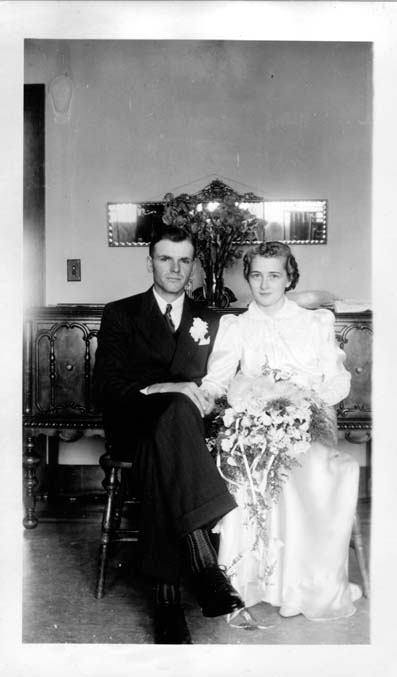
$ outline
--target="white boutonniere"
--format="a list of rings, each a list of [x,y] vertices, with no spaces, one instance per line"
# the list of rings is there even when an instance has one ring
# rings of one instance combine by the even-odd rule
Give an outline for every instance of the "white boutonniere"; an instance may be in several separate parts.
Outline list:
[[[194,340],[200,345],[208,345],[210,342],[210,338],[211,337],[207,336],[208,332],[208,323],[200,318],[196,317],[193,319],[193,323],[189,331],[190,334]]]

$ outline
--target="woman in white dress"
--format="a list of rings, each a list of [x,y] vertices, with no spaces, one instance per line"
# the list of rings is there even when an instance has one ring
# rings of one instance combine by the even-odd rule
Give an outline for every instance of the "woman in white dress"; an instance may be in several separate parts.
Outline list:
[[[228,568],[233,584],[249,607],[263,601],[278,607],[281,615],[286,617],[301,614],[311,620],[327,620],[350,616],[355,612],[354,601],[361,596],[360,588],[348,582],[348,551],[358,492],[359,465],[351,456],[333,447],[314,441],[307,452],[299,457],[300,466],[293,469],[283,487],[280,496],[266,516],[272,552],[262,553],[254,548],[255,530],[247,525],[242,494],[236,496],[239,507],[224,517],[218,527],[220,534],[219,562]],[[335,405],[348,395],[351,377],[344,366],[345,355],[335,342],[333,313],[327,309],[307,310],[285,297],[285,292],[295,287],[299,277],[298,267],[289,247],[279,242],[268,242],[251,250],[244,256],[244,275],[251,289],[253,300],[244,314],[223,316],[202,388],[214,399],[226,394],[237,371],[248,376],[258,376],[265,361],[273,369],[289,370],[292,382],[314,391],[326,405]],[[270,576],[267,566],[270,560],[274,564]]]

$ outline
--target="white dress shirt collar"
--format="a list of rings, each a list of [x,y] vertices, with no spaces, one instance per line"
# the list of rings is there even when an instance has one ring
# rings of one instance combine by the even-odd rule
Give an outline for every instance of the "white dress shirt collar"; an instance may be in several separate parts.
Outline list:
[[[172,302],[171,317],[174,323],[175,329],[178,329],[181,321],[183,310],[183,306],[185,297],[184,293],[174,301]],[[160,310],[162,314],[165,314],[166,308],[169,302],[165,301],[156,291],[153,286],[152,290]]]

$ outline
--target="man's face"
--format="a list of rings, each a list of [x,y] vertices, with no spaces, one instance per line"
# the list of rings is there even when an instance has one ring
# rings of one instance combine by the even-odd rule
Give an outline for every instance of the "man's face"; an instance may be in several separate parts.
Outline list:
[[[167,239],[163,239],[156,243],[152,257],[148,256],[147,263],[148,269],[153,275],[154,287],[157,293],[167,301],[171,302],[180,296],[183,292],[191,274],[194,261],[193,256],[194,250],[192,244],[188,239],[177,243]]]

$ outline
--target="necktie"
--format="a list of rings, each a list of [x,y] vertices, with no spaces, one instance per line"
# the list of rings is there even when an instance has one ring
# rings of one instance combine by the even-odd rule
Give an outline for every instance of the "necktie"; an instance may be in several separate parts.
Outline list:
[[[171,316],[172,305],[171,304],[167,304],[166,309],[164,316],[169,327],[171,332],[174,334],[176,330],[175,327],[174,323]]]

